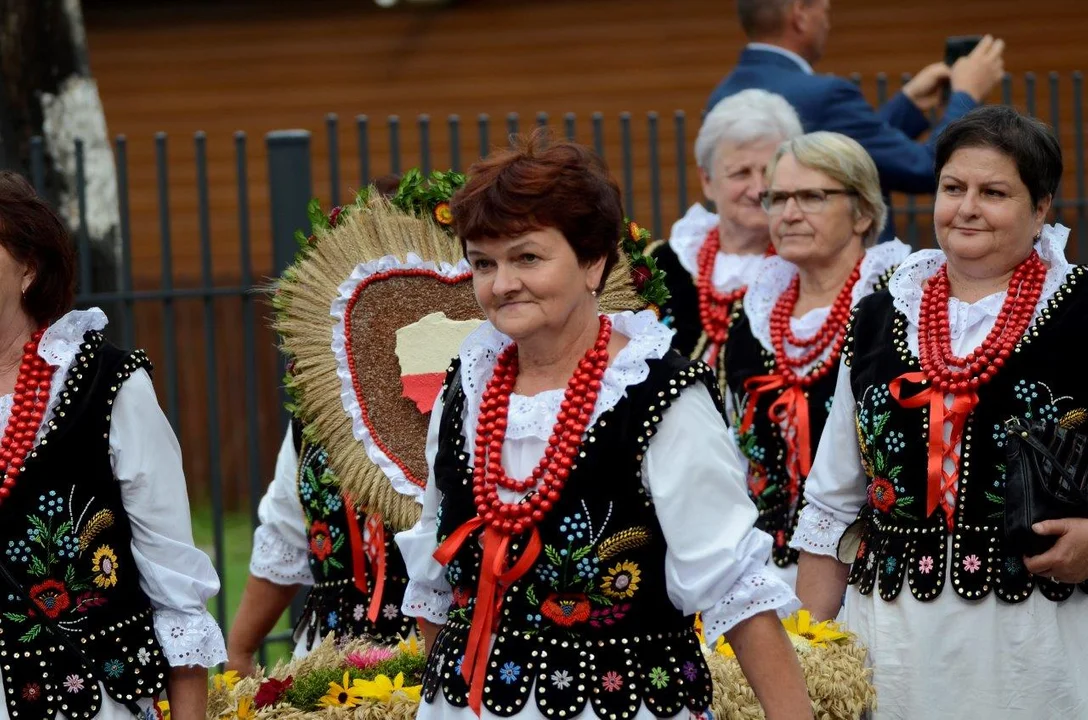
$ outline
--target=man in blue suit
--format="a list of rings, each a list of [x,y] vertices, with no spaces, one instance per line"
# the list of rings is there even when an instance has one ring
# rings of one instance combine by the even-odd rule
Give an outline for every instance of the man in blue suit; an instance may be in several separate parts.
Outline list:
[[[815,75],[811,66],[822,57],[830,27],[830,0],[737,0],[739,19],[749,41],[733,71],[721,81],[708,100],[707,111],[722,99],[746,89],[757,88],[782,95],[796,109],[806,132],[822,130],[839,132],[855,139],[870,153],[878,168],[884,192],[931,193],[936,188],[933,168],[935,140],[946,125],[977,106],[1003,76],[1003,41],[986,36],[973,52],[950,67],[938,62],[924,68],[878,111],[873,109],[853,82],[829,75]],[[914,141],[930,127],[926,113],[939,104],[945,85],[950,85],[952,91],[943,115],[924,144]],[[890,218],[881,240],[889,239],[895,235]]]

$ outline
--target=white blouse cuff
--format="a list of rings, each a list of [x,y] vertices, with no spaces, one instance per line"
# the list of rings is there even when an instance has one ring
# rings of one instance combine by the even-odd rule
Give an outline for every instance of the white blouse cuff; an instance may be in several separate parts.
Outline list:
[[[253,548],[249,568],[250,574],[278,585],[289,586],[298,584],[312,585],[314,581],[308,562],[308,552],[300,550],[289,543],[273,526],[262,524],[254,532]]]
[[[213,617],[205,609],[195,613],[164,609],[153,611],[153,623],[156,635],[169,665],[173,667],[192,666],[212,667],[226,661],[227,655],[223,634]]]
[[[797,525],[790,543],[790,547],[816,555],[836,557],[839,541],[849,524],[839,520],[829,513],[813,505],[806,505],[800,514]]]
[[[407,617],[421,618],[437,625],[444,625],[447,621],[447,614],[452,596],[452,590],[441,590],[427,587],[417,582],[410,580],[407,584],[401,608],[401,612]]]
[[[780,618],[785,618],[800,608],[801,604],[791,588],[765,565],[754,568],[735,583],[728,594],[709,609],[702,612],[706,645],[714,648],[719,637],[742,622],[762,612],[774,610]]]

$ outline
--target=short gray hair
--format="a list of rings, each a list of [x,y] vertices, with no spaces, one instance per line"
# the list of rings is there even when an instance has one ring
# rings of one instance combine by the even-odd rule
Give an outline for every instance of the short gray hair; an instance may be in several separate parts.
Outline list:
[[[724,141],[742,145],[758,140],[782,141],[801,135],[803,130],[800,120],[795,110],[782,96],[759,89],[748,89],[725,98],[717,103],[706,116],[696,139],[694,149],[698,166],[710,174],[718,148]]]
[[[871,245],[882,232],[886,223],[887,207],[882,195],[878,171],[874,161],[864,148],[855,140],[839,133],[823,131],[809,133],[786,141],[780,145],[767,169],[767,180],[769,184],[778,163],[782,157],[788,154],[793,156],[799,164],[825,174],[858,194],[853,200],[856,216],[870,218],[872,223],[863,240],[866,245]]]

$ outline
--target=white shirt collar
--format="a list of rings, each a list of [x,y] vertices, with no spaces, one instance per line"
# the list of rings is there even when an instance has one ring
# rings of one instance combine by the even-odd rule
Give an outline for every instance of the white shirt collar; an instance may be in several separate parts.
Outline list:
[[[807,74],[812,75],[814,71],[810,64],[798,54],[792,51],[782,47],[770,44],[758,42],[751,42],[747,44],[746,49],[761,50],[776,53],[792,60]]]

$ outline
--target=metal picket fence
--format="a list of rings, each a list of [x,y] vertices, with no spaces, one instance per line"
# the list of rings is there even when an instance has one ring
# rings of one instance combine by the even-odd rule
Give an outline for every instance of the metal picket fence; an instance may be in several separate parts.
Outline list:
[[[282,369],[265,318],[267,311],[258,293],[295,255],[294,231],[309,227],[305,208],[314,191],[313,143],[320,139],[327,150],[328,196],[321,198],[326,207],[345,201],[347,165],[357,162],[357,187],[386,172],[399,173],[408,167],[463,169],[509,136],[533,125],[552,125],[557,134],[588,143],[607,159],[620,181],[628,214],[650,227],[656,237],[665,237],[670,219],[682,215],[697,198],[688,196],[694,174],[691,144],[700,119],[679,110],[666,117],[652,111],[639,118],[627,112],[610,119],[597,112],[583,119],[570,112],[557,119],[542,113],[528,119],[513,113],[498,119],[482,114],[468,121],[454,115],[437,122],[425,114],[408,123],[393,115],[379,122],[364,114],[354,118],[355,152],[341,151],[341,122],[334,114],[324,118],[324,139],[305,131],[271,132],[257,148],[242,131],[234,135],[234,187],[215,187],[216,194],[232,193],[237,201],[237,274],[226,284],[213,271],[207,136],[194,135],[199,281],[176,285],[170,167],[165,134],[154,137],[160,268],[133,267],[129,141],[119,136],[115,143],[120,219],[121,265],[116,289],[95,289],[89,262],[80,262],[78,307],[102,306],[111,317],[111,336],[123,347],[147,346],[145,334],[156,335],[156,379],[165,412],[176,430],[194,417],[199,429],[183,447],[191,484],[207,487],[213,533],[213,556],[225,585],[211,609],[225,628],[233,611],[226,598],[244,579],[227,573],[227,553],[248,554],[248,548],[228,548],[224,523],[226,490],[244,498],[250,523],[255,525],[257,504],[271,476],[271,465],[286,423],[279,380]],[[1001,100],[1050,122],[1062,135],[1067,171],[1053,211],[1054,219],[1072,227],[1071,250],[1077,259],[1088,259],[1088,195],[1085,188],[1085,131],[1083,75],[1078,72],[1065,79],[1053,73],[1046,77],[1047,97],[1040,98],[1038,78],[1029,72],[1018,83],[1009,75],[1001,85]],[[930,232],[931,200],[909,197],[896,198],[892,208],[901,237],[916,247]],[[269,236],[251,237],[250,165],[255,158],[267,163]],[[90,257],[82,143],[76,143],[79,226],[76,241],[80,258]],[[30,175],[40,189],[45,181],[45,158],[40,137],[31,143]],[[876,77],[874,99],[881,104],[893,90],[887,76]],[[252,259],[257,248],[271,257],[270,265],[256,271]],[[203,382],[181,381],[189,369],[202,374]],[[228,428],[236,439],[225,454],[222,440]],[[672,198],[663,191],[665,173],[671,173]],[[414,134],[411,156],[405,152],[407,134]],[[193,321],[179,325],[180,313]],[[269,640],[286,641],[286,632]],[[378,169],[377,156],[389,164]],[[646,145],[636,148],[636,134]],[[229,303],[229,318],[220,311]],[[140,319],[146,309],[153,317]]]

